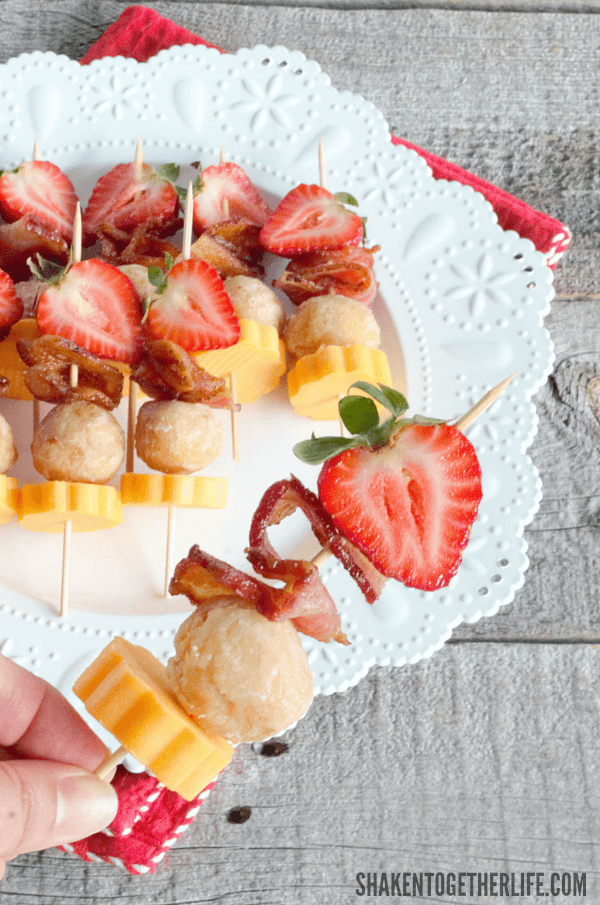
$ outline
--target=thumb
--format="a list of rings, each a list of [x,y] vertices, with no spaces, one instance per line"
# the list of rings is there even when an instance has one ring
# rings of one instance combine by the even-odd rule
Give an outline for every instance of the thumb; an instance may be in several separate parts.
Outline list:
[[[84,769],[58,762],[31,759],[0,762],[0,860],[6,861],[19,854],[81,839],[106,827],[115,817],[118,805],[117,794],[111,786]]]

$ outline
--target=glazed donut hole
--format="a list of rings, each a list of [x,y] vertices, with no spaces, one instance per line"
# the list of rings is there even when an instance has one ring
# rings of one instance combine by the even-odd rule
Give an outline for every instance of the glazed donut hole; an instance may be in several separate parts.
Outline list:
[[[227,278],[224,282],[225,289],[232,303],[236,314],[239,319],[250,319],[263,326],[272,326],[280,333],[285,323],[285,316],[282,304],[273,290],[259,279],[242,275]]]
[[[175,656],[169,660],[167,669],[172,689],[185,710],[204,729],[217,734],[233,743],[261,741],[283,731],[305,714],[313,698],[313,676],[296,630],[290,621],[271,622],[237,597],[225,598],[214,608],[198,608],[182,623],[175,637]]]
[[[14,443],[12,430],[9,424],[4,417],[0,414],[0,474],[4,474],[17,461],[18,453]]]
[[[104,484],[112,479],[123,462],[125,453],[125,437],[122,429],[112,414],[99,406],[85,401],[76,401],[55,406],[44,419],[35,434],[31,448],[35,469],[50,481],[66,481]]]
[[[138,264],[127,264],[125,265],[120,265],[118,269],[130,279],[141,301],[150,296],[156,291],[156,287],[151,283],[148,277],[148,269],[142,265]]]
[[[152,401],[144,403],[139,409],[136,427],[135,439],[136,453],[151,468],[167,474],[191,474],[204,468],[217,458],[223,447],[224,437],[222,425],[208,406],[198,403],[190,403],[175,400],[171,401]]]
[[[380,329],[370,308],[355,300],[344,296],[331,294],[323,296],[317,296],[303,302],[289,319],[284,335],[284,342],[289,352],[299,358],[311,354],[328,345],[347,346],[358,343],[369,348],[378,348],[380,344]]]

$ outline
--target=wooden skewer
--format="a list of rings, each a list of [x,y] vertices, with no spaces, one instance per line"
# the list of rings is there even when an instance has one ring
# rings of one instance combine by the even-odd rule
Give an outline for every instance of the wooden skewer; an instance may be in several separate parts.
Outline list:
[[[326,181],[326,174],[324,152],[323,144],[321,139],[319,139],[318,158],[319,168],[320,186],[325,189],[327,188]]]
[[[136,181],[141,181],[143,174],[143,152],[141,138],[138,134],[137,140],[136,151],[134,161],[135,166],[134,173],[134,177]]]
[[[236,386],[236,376],[233,370],[229,375],[230,389],[232,406],[231,413],[232,452],[233,462],[239,462],[239,425],[238,412],[236,406],[237,399]]]
[[[81,209],[79,201],[77,201],[74,219],[73,230],[73,236],[71,250],[71,262],[74,264],[81,262],[82,248],[82,224]]]
[[[319,176],[319,181],[322,188],[326,189],[326,173],[324,151],[322,140],[319,138],[318,154]],[[338,416],[340,436],[345,436],[344,429],[344,424],[341,416]],[[338,403],[342,397],[341,393],[338,397]]]
[[[33,402],[33,433],[35,434],[39,427],[41,419],[41,405],[40,400],[34,397]],[[35,135],[32,156],[32,161],[39,161],[40,155],[39,145],[37,136]]]
[[[69,602],[69,583],[71,551],[72,521],[69,519],[64,522],[63,531],[63,548],[61,582],[60,617],[66,619],[68,616]],[[78,367],[75,363],[70,365],[69,379],[71,387],[76,387],[78,382]]]
[[[98,768],[96,769],[95,774],[99,779],[105,779],[123,760],[128,753],[128,749],[123,746],[121,746],[112,753],[108,755]]]
[[[169,503],[168,511],[165,570],[164,593],[163,595],[166,599],[169,595],[169,587],[170,579],[173,569],[173,555],[175,527],[175,515],[176,511],[175,506]]]
[[[456,426],[459,430],[464,431],[466,427],[489,407],[501,394],[514,378],[517,372],[516,371],[487,393],[467,412],[456,422]]]
[[[455,426],[462,431],[489,407],[501,394],[516,375],[516,371],[495,387],[489,391],[470,409],[456,422]],[[324,547],[312,558],[311,563],[319,567],[328,560],[332,554],[328,547]]]
[[[232,403],[233,407],[231,411],[232,456],[234,462],[239,462],[239,427],[238,412],[236,408],[236,381],[234,372],[229,372],[229,381]],[[229,220],[230,212],[229,205],[229,201],[226,197],[222,203],[222,208],[223,218],[225,221]],[[219,164],[226,163],[226,155],[223,147],[221,147]]]
[[[137,407],[138,385],[130,376],[129,385],[127,431],[126,468],[127,473],[134,473],[135,453],[135,436],[137,413]]]
[[[188,185],[186,201],[183,229],[182,256],[184,261],[188,260],[191,256],[191,248],[193,217],[193,185],[191,180]]]

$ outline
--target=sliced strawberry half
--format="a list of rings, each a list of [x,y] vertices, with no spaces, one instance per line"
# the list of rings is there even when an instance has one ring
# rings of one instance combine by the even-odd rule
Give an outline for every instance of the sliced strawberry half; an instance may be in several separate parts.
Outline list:
[[[363,223],[358,215],[350,211],[327,190],[317,185],[301,184],[288,193],[283,199],[268,222],[261,231],[260,238],[262,244],[270,252],[287,257],[295,257],[304,253],[339,249],[346,245],[356,245],[363,239]]]
[[[141,169],[141,178],[136,180],[136,165],[131,163],[117,165],[98,180],[82,217],[85,245],[93,244],[98,235],[101,226],[104,222],[123,231],[131,232],[138,226],[150,220],[155,222],[157,230],[162,226],[168,228],[172,225],[172,233],[181,225],[177,219],[180,205],[176,189],[168,179],[160,177],[150,165],[144,164]]]
[[[386,445],[377,449],[359,447],[348,449],[325,462],[318,479],[320,499],[342,533],[363,552],[380,572],[409,586],[430,591],[446,586],[457,571],[481,498],[481,471],[473,446],[456,427],[444,424],[436,425],[411,424],[398,430]]]
[[[240,339],[240,325],[232,304],[217,271],[203,260],[191,259],[176,264],[168,273],[165,287],[152,297],[146,320],[146,330],[153,339],[165,339],[175,343],[187,351],[193,351],[224,348],[234,345]]]
[[[9,334],[11,326],[22,318],[24,309],[22,300],[16,295],[14,285],[12,280],[8,274],[0,269],[0,340],[5,338]]]
[[[74,187],[66,175],[55,165],[48,161],[29,161],[21,163],[15,171],[5,171],[0,178],[0,214],[7,223],[11,223],[27,215],[33,216],[45,226],[70,244],[72,240],[73,227],[77,198]]]
[[[223,163],[210,166],[203,171],[200,178],[200,187],[194,196],[194,230],[198,236],[204,230],[221,222],[226,219],[235,220],[242,219],[261,227],[265,225],[273,213],[242,168],[234,163]],[[228,204],[228,216],[224,217],[224,201]]]
[[[128,363],[136,363],[140,358],[143,347],[143,335],[139,299],[131,281],[115,267],[98,259],[90,259],[74,265],[67,270],[57,285],[48,287],[40,296],[37,311],[37,321],[40,332],[57,335],[72,341],[88,351],[99,356]]]
[[[378,285],[373,268],[374,253],[379,250],[379,246],[369,249],[356,246],[347,246],[341,249],[302,255],[290,262],[280,277],[273,283],[274,287],[284,292],[294,304],[299,305],[308,298],[332,293],[352,298],[366,305],[370,305],[376,294]]]

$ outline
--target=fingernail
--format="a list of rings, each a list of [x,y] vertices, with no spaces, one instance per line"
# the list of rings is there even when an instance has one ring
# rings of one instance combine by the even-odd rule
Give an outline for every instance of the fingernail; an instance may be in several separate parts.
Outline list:
[[[107,827],[117,814],[118,800],[115,790],[110,784],[82,770],[60,779],[57,791],[57,815],[55,832],[60,841],[69,842],[84,838]]]

